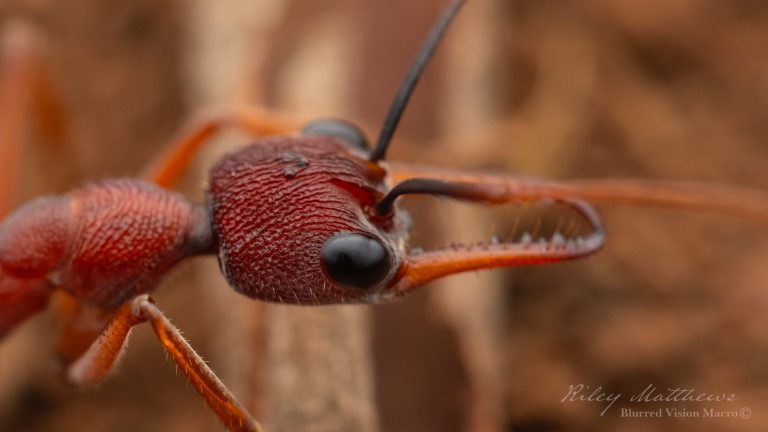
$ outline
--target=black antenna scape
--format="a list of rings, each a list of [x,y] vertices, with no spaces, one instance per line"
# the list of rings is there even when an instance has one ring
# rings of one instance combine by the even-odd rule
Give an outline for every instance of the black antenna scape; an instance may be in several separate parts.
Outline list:
[[[445,9],[427,37],[422,48],[408,72],[395,97],[385,120],[375,148],[368,159],[373,163],[384,159],[387,149],[402,116],[404,110],[423,71],[433,55],[437,46],[451,22],[465,2],[465,0],[453,0]]]

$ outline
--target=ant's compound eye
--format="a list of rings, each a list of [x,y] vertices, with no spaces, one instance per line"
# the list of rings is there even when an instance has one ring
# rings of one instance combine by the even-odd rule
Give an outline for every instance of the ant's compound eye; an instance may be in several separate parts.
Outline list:
[[[389,254],[381,242],[368,236],[350,233],[342,233],[331,237],[324,245],[322,249],[322,263],[328,275],[336,282],[344,286],[362,289],[370,288],[384,279],[388,273],[390,268]]]
[[[358,127],[351,123],[343,120],[321,119],[310,122],[301,130],[302,134],[308,136],[327,136],[339,139],[351,147],[359,149],[368,152],[370,148],[368,141],[364,134]]]

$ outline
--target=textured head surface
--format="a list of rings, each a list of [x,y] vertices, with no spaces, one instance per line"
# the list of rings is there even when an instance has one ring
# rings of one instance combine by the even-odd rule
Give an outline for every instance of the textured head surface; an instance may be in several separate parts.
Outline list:
[[[370,165],[364,158],[351,153],[349,147],[333,138],[312,136],[266,139],[226,156],[213,167],[210,174],[209,199],[213,228],[218,243],[220,267],[231,286],[243,294],[262,300],[298,304],[323,304],[373,301],[397,270],[401,247],[401,224],[396,221],[385,229],[369,218],[367,210],[380,198],[382,186],[370,170]],[[321,263],[321,250],[326,241],[338,233],[359,233],[378,239],[388,251],[391,260],[390,273],[381,284],[364,290],[341,286],[328,277]]]

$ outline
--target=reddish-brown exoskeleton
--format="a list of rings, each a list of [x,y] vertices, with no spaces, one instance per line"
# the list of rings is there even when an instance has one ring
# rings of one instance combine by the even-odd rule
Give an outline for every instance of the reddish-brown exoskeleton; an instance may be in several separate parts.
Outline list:
[[[217,254],[223,275],[234,289],[254,299],[293,304],[374,303],[401,296],[434,279],[460,272],[506,266],[547,263],[586,256],[598,250],[605,241],[598,215],[586,201],[605,201],[690,207],[761,218],[768,218],[768,198],[759,192],[694,185],[610,180],[557,183],[513,176],[489,175],[385,164],[384,155],[406,104],[436,45],[463,2],[454,0],[433,30],[396,98],[374,150],[369,149],[364,135],[349,123],[329,121],[312,122],[294,135],[294,125],[262,113],[245,110],[199,120],[185,129],[166,154],[148,170],[144,179],[122,179],[97,182],[63,196],[41,198],[11,213],[0,225],[0,337],[45,307],[52,292],[65,291],[80,304],[96,307],[110,318],[104,327],[87,336],[64,332],[63,357],[68,360],[67,377],[77,385],[101,381],[113,367],[132,326],[149,321],[168,352],[206,402],[230,430],[259,430],[258,426],[147,296],[162,275],[184,258],[202,254]],[[526,239],[409,254],[406,249],[407,221],[395,204],[398,196],[417,193],[437,195],[489,204],[558,200],[584,218],[590,231],[573,238],[554,237],[542,242]],[[19,114],[31,90],[42,88],[40,72],[18,39],[5,48],[6,66],[0,103],[0,167],[4,176],[10,177],[18,141]],[[205,141],[223,126],[237,126],[256,135],[275,135],[222,158],[211,170],[206,204],[194,204],[169,190]],[[64,316],[64,325],[76,321],[80,310],[75,304]],[[0,213],[8,198],[1,196]]]

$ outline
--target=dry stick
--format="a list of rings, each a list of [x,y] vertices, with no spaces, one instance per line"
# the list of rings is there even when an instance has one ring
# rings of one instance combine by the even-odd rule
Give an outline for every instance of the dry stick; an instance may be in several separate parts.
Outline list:
[[[219,371],[225,368],[222,378],[235,393],[244,392],[244,398],[255,397],[248,406],[267,431],[353,430],[365,432],[376,431],[378,422],[373,398],[372,365],[369,357],[368,310],[361,308],[340,307],[306,308],[264,305],[236,296],[225,298],[228,290],[219,274],[209,280],[219,284],[206,292],[218,290],[220,294],[212,294],[214,303],[225,303],[237,313],[221,325],[229,330],[223,341],[216,341],[220,349],[212,361]],[[305,99],[292,106],[278,105],[289,114],[316,99],[338,102],[340,98],[330,85],[320,85],[302,73],[322,73],[330,63],[326,57],[316,58],[324,64],[311,67],[313,49],[301,50],[302,43],[319,44],[336,52],[348,52],[341,44],[354,42],[354,38],[332,33],[344,30],[344,26],[332,26],[329,34],[303,31],[283,31],[282,26],[314,25],[312,21],[302,23],[273,13],[289,5],[286,0],[268,0],[257,4],[250,0],[229,0],[213,3],[200,0],[193,4],[196,27],[193,32],[199,43],[192,44],[188,57],[195,60],[191,67],[197,79],[193,91],[201,102],[214,102],[224,106],[253,102],[247,99],[247,93],[233,90],[263,87],[278,95],[287,93],[302,95]],[[309,58],[295,59],[296,64],[310,64],[299,72],[285,74],[296,78],[277,83],[263,81],[265,64],[252,68],[254,62],[278,61],[267,56],[270,45],[280,43],[271,37],[278,29],[289,38],[298,33],[305,38],[293,45],[292,53],[305,53]],[[350,83],[344,75],[348,70],[334,68],[333,82]],[[260,327],[251,322],[262,318],[258,310],[264,311],[264,336],[251,334]],[[343,106],[324,106],[320,114],[327,115],[345,111]],[[223,49],[220,40],[226,40],[227,49]],[[260,352],[265,341],[267,353]]]

